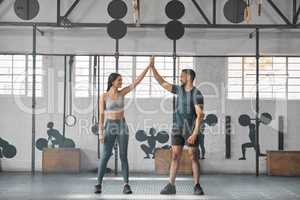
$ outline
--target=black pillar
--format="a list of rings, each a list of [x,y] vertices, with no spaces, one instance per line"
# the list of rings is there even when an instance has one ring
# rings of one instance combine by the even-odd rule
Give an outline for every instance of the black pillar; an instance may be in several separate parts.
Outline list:
[[[31,162],[31,171],[33,175],[35,172],[35,138],[36,132],[35,126],[36,118],[35,114],[36,102],[36,95],[35,91],[36,83],[36,37],[37,27],[35,23],[33,26],[33,42],[32,61],[32,65],[33,69],[32,73],[32,143]]]
[[[259,176],[259,139],[259,123],[260,125],[259,116],[259,60],[260,56],[259,47],[259,30],[260,29],[256,28],[256,115],[255,120],[256,128],[256,132],[255,136],[256,140],[256,176]]]

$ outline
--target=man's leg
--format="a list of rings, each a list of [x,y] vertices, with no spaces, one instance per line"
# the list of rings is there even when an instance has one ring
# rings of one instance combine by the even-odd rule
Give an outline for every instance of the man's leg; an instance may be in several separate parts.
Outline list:
[[[188,154],[189,152],[189,156],[192,161],[192,168],[194,180],[195,185],[194,186],[194,195],[204,195],[204,193],[202,187],[201,187],[199,182],[200,176],[200,166],[198,156],[199,158],[199,152],[198,145],[195,147],[189,147]]]
[[[188,152],[190,158],[192,162],[192,168],[194,181],[195,185],[198,184],[199,184],[200,174],[200,166],[198,158],[199,156],[199,151],[198,147],[189,147]]]
[[[170,174],[169,179],[171,184],[173,185],[175,184],[176,174],[177,176],[177,171],[179,167],[179,163],[181,158],[183,147],[184,146],[176,145],[172,145],[172,156],[170,170]]]

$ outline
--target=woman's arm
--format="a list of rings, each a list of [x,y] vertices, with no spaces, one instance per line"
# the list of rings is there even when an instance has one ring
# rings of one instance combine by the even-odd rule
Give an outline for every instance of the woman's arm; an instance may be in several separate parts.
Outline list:
[[[120,91],[120,94],[124,96],[133,90],[143,79],[152,65],[155,63],[153,63],[154,61],[152,57],[150,60],[150,61],[149,65],[145,68],[143,72],[133,81],[133,83],[128,86],[124,88]]]
[[[105,108],[105,104],[104,95],[106,94],[104,94],[100,96],[99,105],[99,139],[101,143],[104,143],[104,121],[105,113],[104,113]]]

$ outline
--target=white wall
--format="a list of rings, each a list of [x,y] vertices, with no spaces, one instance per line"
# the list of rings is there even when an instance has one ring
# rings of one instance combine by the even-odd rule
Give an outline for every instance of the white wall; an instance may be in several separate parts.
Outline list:
[[[205,111],[218,114],[219,124],[206,132],[207,159],[201,162],[203,172],[253,173],[255,168],[254,150],[247,151],[247,161],[237,161],[241,154],[240,145],[248,140],[247,128],[239,126],[238,121],[239,114],[252,112],[253,102],[238,100],[234,101],[225,99],[226,73],[226,58],[197,58],[195,65],[197,76],[196,84],[202,90],[205,97]],[[21,102],[27,106],[21,106],[17,98],[5,97],[0,97],[0,130],[1,136],[16,146],[18,150],[16,157],[2,160],[2,169],[9,171],[29,171],[31,162],[31,114],[23,108],[31,109],[31,98],[22,98]],[[252,30],[194,30],[188,29],[182,39],[178,41],[178,54],[211,55],[255,54],[255,39],[249,39],[248,35]],[[114,41],[107,36],[105,29],[52,29],[40,27],[45,32],[45,36],[38,35],[37,49],[39,53],[51,53],[110,54],[114,53]],[[154,172],[154,160],[144,160],[144,155],[134,137],[135,131],[150,124],[156,127],[165,123],[171,124],[171,115],[162,111],[159,106],[161,99],[139,99],[135,102],[130,104],[126,111],[126,118],[130,126],[130,139],[129,154],[130,170],[135,171]],[[44,56],[44,66],[47,74],[44,84],[45,96],[37,100],[37,108],[46,108],[45,112],[37,115],[37,138],[46,137],[46,125],[48,121],[53,121],[57,129],[62,130],[63,93],[63,57]],[[285,145],[286,149],[299,150],[300,141],[297,132],[299,128],[299,101],[267,101],[261,100],[261,110],[270,112],[275,119],[269,127],[261,125],[261,147],[263,151],[277,148],[277,121],[279,115],[284,115],[286,120],[286,130]],[[75,112],[80,122],[73,128],[67,128],[66,133],[67,137],[71,137],[82,151],[82,166],[83,170],[96,168],[98,162],[96,152],[97,138],[89,132],[91,124],[92,111],[91,106],[91,99],[74,99],[75,107],[84,108]],[[130,29],[125,38],[120,41],[120,53],[151,54],[172,54],[172,42],[167,39],[163,29]],[[263,30],[261,36],[261,53],[266,54],[285,54],[300,55],[299,31],[271,31]],[[0,53],[30,53],[32,49],[32,28],[26,28],[0,27]],[[97,1],[87,0],[70,17],[76,22],[107,22],[111,19],[106,15],[106,5],[90,6]],[[168,21],[162,12],[157,12],[158,8],[163,11],[166,1],[156,1],[142,6],[143,10],[142,18],[145,23],[164,23]],[[232,159],[225,161],[224,120],[226,115],[231,115],[233,132],[232,141]],[[41,5],[41,11],[35,21],[56,21],[54,0],[46,0]],[[266,5],[264,9],[264,16],[260,18],[255,17],[254,21],[261,23],[282,23],[281,19]],[[186,23],[204,23],[195,9],[188,1],[184,1],[189,11],[182,21]],[[0,8],[0,21],[18,21],[11,9],[11,4],[8,0]],[[36,150],[36,160],[37,170],[41,170],[41,152]],[[291,9],[290,5],[285,3],[280,6],[286,14]],[[265,173],[265,159],[261,158],[261,171]],[[164,107],[171,109],[171,100],[167,100]],[[221,14],[218,18],[218,22],[227,23]],[[141,109],[155,112],[148,114],[141,113]],[[128,23],[132,20],[129,15],[125,19]],[[209,4],[205,10],[210,16]],[[221,9],[222,4],[219,0],[217,6]],[[207,83],[214,86],[215,90],[211,89]],[[113,168],[113,159],[108,165]],[[201,5],[206,5],[206,1],[201,1]],[[160,126],[159,130],[168,129]]]

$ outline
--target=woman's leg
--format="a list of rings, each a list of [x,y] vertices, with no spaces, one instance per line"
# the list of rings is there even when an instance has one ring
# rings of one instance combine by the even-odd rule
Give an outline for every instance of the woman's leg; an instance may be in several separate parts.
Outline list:
[[[109,126],[106,128],[109,129],[104,131],[106,131],[105,136],[103,147],[103,149],[100,160],[98,171],[98,176],[97,181],[98,179],[98,184],[102,184],[102,181],[106,171],[107,165],[107,163],[112,154],[112,150],[115,143],[116,138],[116,134],[114,134],[110,133]]]
[[[129,139],[128,128],[126,124],[124,124],[121,129],[120,132],[120,133],[117,138],[119,146],[119,151],[121,163],[122,169],[123,178],[126,185],[129,181],[129,174],[128,157],[127,159],[128,151],[128,143]]]

